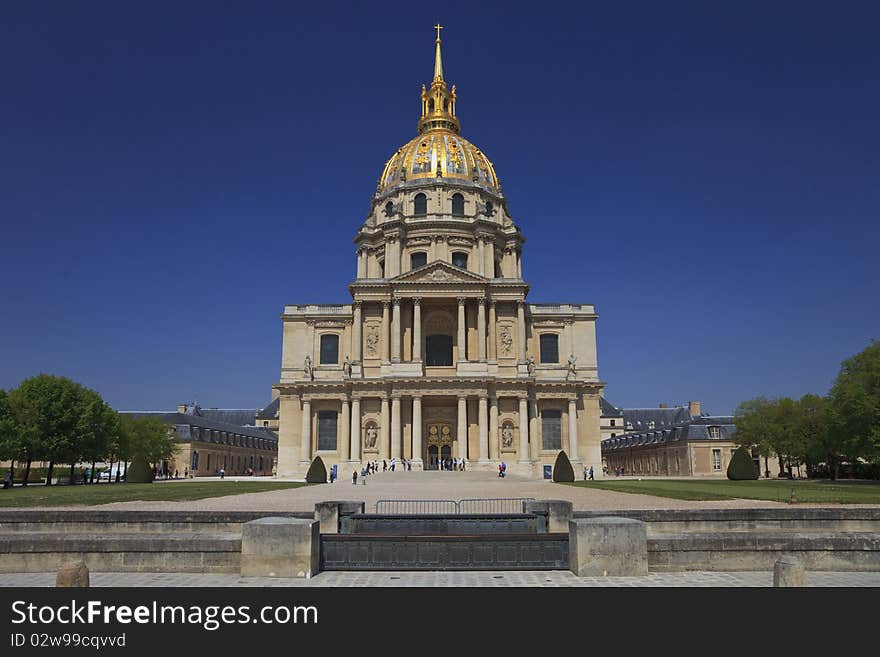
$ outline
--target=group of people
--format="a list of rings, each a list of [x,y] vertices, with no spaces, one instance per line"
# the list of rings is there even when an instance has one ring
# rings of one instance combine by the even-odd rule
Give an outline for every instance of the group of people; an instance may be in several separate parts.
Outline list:
[[[438,470],[457,471],[464,471],[466,466],[464,458],[453,457],[453,458],[442,459],[438,461]]]
[[[506,471],[507,467],[506,463],[502,461],[498,466],[499,472],[498,476],[503,479],[506,475]]]
[[[587,466],[584,466],[583,477],[584,475],[584,480],[594,480],[594,470],[591,464],[588,469]]]
[[[399,459],[393,458],[389,461],[383,459],[381,467],[381,471],[394,471],[399,468],[402,471],[412,471],[412,459]],[[370,461],[360,470],[360,477],[364,478],[369,475],[379,472],[379,461]],[[352,481],[353,485],[357,485],[358,473],[356,470],[352,472]]]

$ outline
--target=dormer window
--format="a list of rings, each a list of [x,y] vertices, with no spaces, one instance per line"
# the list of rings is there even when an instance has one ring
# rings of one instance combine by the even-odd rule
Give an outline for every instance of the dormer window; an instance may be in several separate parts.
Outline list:
[[[721,439],[721,428],[718,426],[709,426],[708,429],[709,438],[716,439]]]

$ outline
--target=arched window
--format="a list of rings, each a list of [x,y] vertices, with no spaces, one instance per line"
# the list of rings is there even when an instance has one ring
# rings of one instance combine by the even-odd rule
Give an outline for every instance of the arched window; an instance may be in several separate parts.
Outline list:
[[[494,277],[497,278],[503,278],[502,270],[500,261],[496,260],[494,264]]]
[[[434,100],[432,97],[428,102],[428,111],[433,113],[434,109]]]
[[[413,204],[414,206],[414,215],[423,215],[427,214],[427,199],[425,194],[419,192],[414,198]]]
[[[463,269],[467,269],[468,257],[467,253],[461,252],[453,252],[452,257],[452,264]]]
[[[320,364],[338,364],[339,360],[339,336],[335,334],[323,334],[320,339]]]
[[[386,216],[389,217],[393,214],[393,211],[394,207],[392,202],[388,201],[385,206],[384,211]]]
[[[494,207],[492,202],[487,200],[486,205],[486,214],[487,216],[491,216],[494,212]]]
[[[427,264],[427,252],[417,252],[411,254],[410,258],[411,262],[411,270],[413,270],[423,266]]]
[[[380,270],[379,278],[385,278],[385,265],[384,260],[378,262]]]
[[[426,336],[426,366],[451,366],[453,363],[453,341],[452,336],[441,334],[435,334]]]
[[[455,216],[464,216],[464,198],[462,194],[457,193],[452,196],[452,214]]]
[[[559,363],[558,342],[558,335],[550,333],[540,334],[540,359],[542,363]]]

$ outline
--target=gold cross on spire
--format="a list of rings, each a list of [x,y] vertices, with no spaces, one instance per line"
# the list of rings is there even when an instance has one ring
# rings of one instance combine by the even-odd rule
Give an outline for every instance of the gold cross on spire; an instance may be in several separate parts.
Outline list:
[[[439,24],[439,21],[438,24],[434,26],[437,31],[437,39],[439,42],[440,38],[440,30],[444,29],[443,28],[443,26]]]

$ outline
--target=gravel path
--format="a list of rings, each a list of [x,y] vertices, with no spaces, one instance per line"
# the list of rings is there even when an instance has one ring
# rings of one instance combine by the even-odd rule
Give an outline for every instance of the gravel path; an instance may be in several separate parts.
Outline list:
[[[379,473],[369,476],[366,485],[352,486],[350,474],[339,482],[266,492],[224,496],[192,501],[166,501],[152,502],[134,501],[113,503],[88,507],[94,509],[268,511],[312,511],[316,502],[330,500],[364,500],[368,511],[374,510],[376,501],[383,499],[447,499],[523,497],[541,499],[562,499],[572,501],[575,510],[687,509],[710,508],[767,508],[787,506],[783,503],[758,500],[691,501],[555,484],[551,482],[510,475],[502,479],[491,473],[481,472],[398,472]],[[225,478],[224,483],[234,490],[236,478]]]

